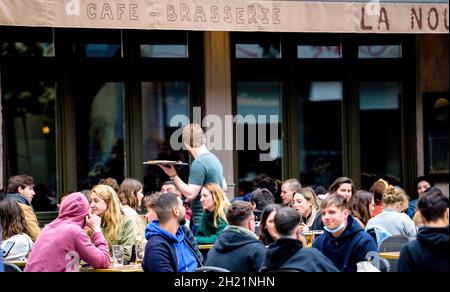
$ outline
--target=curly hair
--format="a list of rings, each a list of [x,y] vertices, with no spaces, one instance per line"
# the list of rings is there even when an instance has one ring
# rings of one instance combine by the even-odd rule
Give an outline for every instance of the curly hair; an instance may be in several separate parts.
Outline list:
[[[407,195],[403,189],[394,187],[395,186],[389,185],[387,189],[383,192],[382,199],[383,206],[386,208],[391,207],[398,203],[401,203],[401,207],[403,210],[407,208],[408,207],[409,199]]]

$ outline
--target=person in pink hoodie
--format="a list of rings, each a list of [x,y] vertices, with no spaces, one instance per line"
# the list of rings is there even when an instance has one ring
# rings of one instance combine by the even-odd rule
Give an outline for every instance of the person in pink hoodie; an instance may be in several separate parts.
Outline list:
[[[89,202],[82,193],[73,193],[66,197],[61,205],[58,218],[53,221],[44,228],[34,246],[25,268],[24,272],[54,272],[75,271],[78,269],[80,259],[96,268],[108,268],[110,264],[110,257],[108,244],[101,231],[101,219],[98,215],[90,214]],[[91,239],[84,230],[85,225],[91,228],[94,232]]]

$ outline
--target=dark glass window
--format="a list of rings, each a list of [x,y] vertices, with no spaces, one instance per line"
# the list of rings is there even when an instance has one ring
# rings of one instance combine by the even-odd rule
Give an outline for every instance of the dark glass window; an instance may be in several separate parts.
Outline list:
[[[143,155],[144,161],[149,160],[179,160],[185,162],[189,162],[189,156],[187,151],[171,148],[170,141],[173,133],[182,127],[182,124],[171,125],[172,118],[179,114],[189,118],[189,83],[181,82],[142,82],[142,116],[143,122],[142,126],[143,148]],[[157,165],[146,165],[144,177],[145,192],[159,191],[163,182],[169,179],[165,173]],[[185,181],[187,181],[189,167],[185,166],[177,166],[177,174]],[[181,142],[181,138],[177,141]]]
[[[189,58],[189,52],[187,32],[171,31],[164,31],[163,33],[159,32],[151,32],[150,34],[146,34],[145,37],[141,37],[140,46],[140,51],[141,57],[150,58]]]
[[[238,176],[239,192],[245,193],[251,190],[251,184],[257,175],[264,173],[275,179],[281,179],[282,171],[282,163],[281,159],[282,155],[281,128],[281,83],[275,82],[238,82],[236,86],[237,96],[237,115],[241,115],[245,120],[236,120],[236,148],[238,151]]]
[[[363,59],[386,58],[400,58],[402,57],[401,50],[401,46],[399,45],[361,45],[363,46],[358,46],[358,58]]]
[[[2,83],[2,103],[4,128],[4,146],[5,163],[4,167],[6,178],[19,174],[26,174],[34,177],[36,194],[32,202],[35,211],[56,211],[57,180],[56,157],[56,128],[55,117],[56,83],[47,81],[38,81],[16,78],[3,78]]]
[[[361,82],[359,92],[360,126],[361,164],[361,182],[371,181],[367,177],[385,176],[394,184],[401,185],[402,179],[402,141],[401,118],[401,110],[400,106],[402,90],[402,84],[399,82]],[[369,189],[371,185],[362,185],[362,188]]]
[[[326,188],[332,183],[336,177],[342,176],[343,169],[342,160],[342,94],[342,82],[306,82],[304,81],[300,83],[300,89],[297,108],[298,112],[297,118],[298,122],[298,126],[300,169],[301,182],[309,185],[314,184],[322,185]]]
[[[100,179],[111,177],[117,180],[120,185],[124,177],[124,117],[123,113],[124,93],[124,84],[120,82],[109,82],[90,80],[83,80],[76,90],[76,121],[77,169],[78,189],[89,189],[96,185]]]

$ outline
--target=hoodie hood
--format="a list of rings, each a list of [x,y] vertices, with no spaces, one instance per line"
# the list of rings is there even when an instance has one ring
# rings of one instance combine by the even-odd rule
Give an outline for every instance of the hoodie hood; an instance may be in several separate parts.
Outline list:
[[[421,227],[417,235],[417,240],[423,244],[433,249],[437,249],[442,250],[448,249],[449,245],[449,226],[443,228]]]
[[[301,242],[297,240],[289,238],[280,238],[269,246],[266,255],[266,263],[271,264],[267,266],[266,269],[271,270],[277,270],[281,267],[294,255],[303,248]]]
[[[214,245],[214,248],[219,252],[227,253],[235,250],[244,246],[248,244],[257,244],[261,243],[253,236],[251,236],[250,231],[240,230],[245,228],[240,228],[236,226],[228,226],[223,233],[219,236]]]
[[[59,222],[70,222],[83,228],[85,225],[85,219],[89,212],[89,203],[86,197],[82,193],[76,192],[78,193],[73,193],[66,197],[61,204],[58,218],[53,222],[49,225],[57,224]]]
[[[145,232],[145,237],[148,241],[150,237],[159,235],[166,239],[170,242],[175,243],[180,243],[183,241],[184,237],[184,233],[181,228],[178,228],[176,235],[174,235],[163,229],[159,226],[159,222],[158,220],[154,220],[149,224],[148,225]]]

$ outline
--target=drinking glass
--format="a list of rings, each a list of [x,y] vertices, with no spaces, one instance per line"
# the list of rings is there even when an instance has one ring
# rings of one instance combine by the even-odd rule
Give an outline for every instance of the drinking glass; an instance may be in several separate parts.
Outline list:
[[[124,252],[124,247],[121,245],[113,245],[112,250],[113,261],[113,265],[118,266],[123,266]]]

